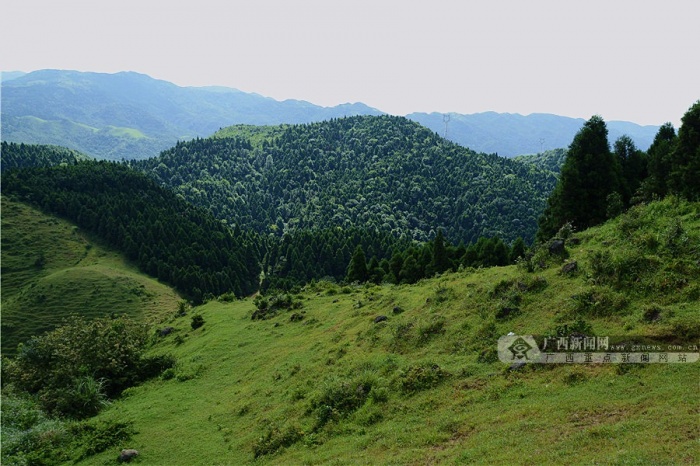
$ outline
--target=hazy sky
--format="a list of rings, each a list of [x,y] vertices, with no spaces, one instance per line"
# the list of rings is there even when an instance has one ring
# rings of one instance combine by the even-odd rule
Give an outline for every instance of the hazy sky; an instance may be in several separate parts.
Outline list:
[[[326,106],[359,101],[398,116],[417,111],[472,113],[490,110],[526,114],[539,112],[586,118],[599,113],[606,120],[628,120],[643,124],[660,124],[671,120],[676,126],[685,112],[700,96],[700,4],[695,0],[480,0],[383,1],[213,0],[2,0],[0,7],[0,69],[7,71],[51,68],[101,72],[136,71],[185,86],[222,85],[279,99],[295,98]]]

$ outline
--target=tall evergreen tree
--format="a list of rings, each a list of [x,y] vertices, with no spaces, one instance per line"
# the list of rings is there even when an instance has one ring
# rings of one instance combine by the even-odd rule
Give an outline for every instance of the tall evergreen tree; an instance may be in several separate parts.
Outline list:
[[[677,142],[671,155],[671,169],[669,190],[686,198],[693,201],[700,200],[700,99],[685,114],[682,119],[682,124],[679,129]]]
[[[648,169],[649,175],[645,183],[649,195],[654,195],[660,197],[664,197],[668,191],[667,181],[671,170],[671,153],[674,147],[677,138],[675,130],[671,123],[667,123],[661,126],[647,152],[648,156]]]
[[[647,161],[644,155],[636,146],[629,136],[623,135],[614,142],[614,150],[615,156],[621,167],[622,176],[621,181],[621,190],[620,194],[625,206],[629,206],[630,200],[637,190],[642,182],[647,176]]]
[[[621,168],[619,162],[612,155],[607,137],[608,133],[606,125],[602,117],[596,115],[587,121],[571,143],[562,169],[560,178],[550,198],[544,213],[540,219],[537,239],[543,241],[554,235],[563,224],[570,221],[578,229],[584,229],[601,223],[606,220],[607,198],[611,193],[620,191]]]
[[[362,283],[367,281],[369,277],[365,254],[361,245],[358,245],[353,254],[347,271],[346,280],[349,282],[358,282]]]
[[[438,231],[432,245],[432,258],[428,268],[428,276],[436,273],[440,274],[451,268],[451,265],[446,248],[445,241],[442,229],[438,229]]]
[[[524,240],[519,236],[512,245],[511,250],[509,255],[509,259],[510,263],[514,263],[520,258],[524,258],[527,250]]]

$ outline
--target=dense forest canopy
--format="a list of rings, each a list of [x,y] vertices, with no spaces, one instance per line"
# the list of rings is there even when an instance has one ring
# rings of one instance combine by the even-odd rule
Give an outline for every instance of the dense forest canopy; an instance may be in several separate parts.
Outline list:
[[[498,236],[509,242],[519,237],[531,242],[537,229],[537,219],[557,179],[552,173],[494,155],[478,154],[443,139],[426,128],[401,117],[382,116],[344,118],[318,123],[271,128],[268,135],[258,133],[253,139],[250,129],[242,127],[238,137],[234,128],[224,133],[232,137],[201,139],[179,143],[156,158],[132,162],[132,166],[147,173],[194,204],[205,207],[228,224],[251,228],[260,233],[278,235],[296,230],[359,226],[391,232],[395,237],[427,242],[441,228],[449,241],[470,243],[482,236]]]
[[[187,203],[145,176],[124,165],[107,162],[87,161],[78,164],[17,170],[4,173],[2,179],[3,193],[38,206],[46,211],[72,220],[79,226],[98,235],[137,263],[143,271],[173,286],[195,301],[200,301],[206,294],[217,295],[227,292],[233,292],[240,296],[252,293],[258,288],[259,260],[257,237],[240,229],[232,230],[223,225],[204,210]]]
[[[20,168],[24,168],[40,166],[48,166],[64,164],[74,164],[82,160],[89,160],[91,157],[74,150],[57,146],[16,143],[2,141],[0,148],[1,161],[0,166],[2,171]]]

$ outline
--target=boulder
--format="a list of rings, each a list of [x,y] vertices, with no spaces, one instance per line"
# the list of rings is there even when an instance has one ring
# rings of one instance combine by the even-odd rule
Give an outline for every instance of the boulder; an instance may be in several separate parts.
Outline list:
[[[139,455],[138,451],[134,449],[123,449],[120,453],[118,460],[120,462],[128,462],[130,461],[135,457]]]
[[[374,320],[374,322],[375,324],[380,322],[387,321],[388,319],[388,317],[384,315],[378,315]]]
[[[573,261],[567,263],[562,266],[561,271],[562,274],[570,274],[576,272],[578,269],[577,261]]]
[[[555,239],[553,240],[552,240],[548,248],[550,255],[560,255],[564,254],[565,250],[565,241],[561,239]]]

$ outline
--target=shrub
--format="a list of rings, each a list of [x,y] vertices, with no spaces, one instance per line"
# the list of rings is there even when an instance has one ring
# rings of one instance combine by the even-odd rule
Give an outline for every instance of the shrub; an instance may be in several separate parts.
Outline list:
[[[201,315],[197,314],[197,315],[192,316],[191,327],[194,331],[195,330],[203,326],[205,322],[203,317]]]
[[[574,315],[588,316],[593,317],[608,317],[617,314],[627,306],[628,302],[625,296],[605,288],[600,288],[596,289],[590,289],[580,294],[573,296],[573,311]]]
[[[436,336],[441,335],[445,333],[445,319],[440,316],[435,316],[430,322],[424,325],[419,326],[418,331],[418,344],[424,344]]]
[[[116,396],[125,389],[154,374],[153,362],[143,358],[148,342],[149,331],[145,326],[136,323],[125,317],[88,320],[81,317],[73,317],[66,320],[62,326],[41,336],[34,337],[20,346],[16,358],[6,366],[7,373],[18,389],[36,395],[43,408],[51,414],[62,414],[78,418],[95,414],[106,399]]]
[[[277,452],[278,450],[292,445],[303,438],[304,434],[299,427],[290,425],[283,428],[275,427],[268,428],[262,436],[257,439],[253,446],[253,453],[255,458]]]
[[[313,430],[317,431],[330,421],[335,421],[352,413],[365,404],[370,394],[377,384],[377,379],[372,373],[364,373],[350,380],[346,380],[332,379],[326,382],[322,390],[311,402],[311,409],[317,419]]]
[[[74,424],[69,430],[76,440],[74,441],[77,452],[76,462],[80,460],[104,451],[130,439],[134,432],[133,426],[130,422],[111,420],[94,422],[88,421]]]
[[[440,384],[446,378],[450,376],[448,372],[441,369],[439,365],[435,364],[426,363],[421,365],[411,366],[399,374],[398,382],[401,389],[404,393],[412,393],[432,388]]]

